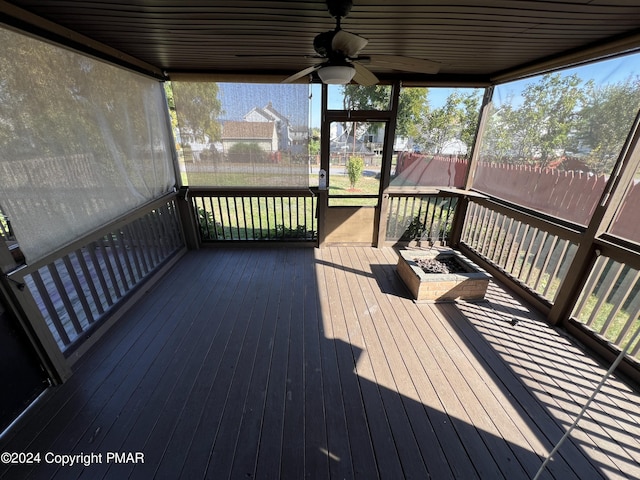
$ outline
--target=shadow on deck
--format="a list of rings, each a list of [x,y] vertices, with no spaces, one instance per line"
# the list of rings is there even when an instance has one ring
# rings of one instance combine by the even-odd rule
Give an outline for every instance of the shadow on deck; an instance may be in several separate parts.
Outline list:
[[[323,249],[216,249],[191,252],[75,366],[75,373],[66,384],[50,389],[1,441],[0,451],[40,453],[41,463],[21,466],[0,465],[2,478],[365,478],[504,478],[509,479],[532,478],[605,372],[580,347],[525,308],[497,284],[491,284],[487,302],[428,305],[412,303],[395,274],[396,253],[390,249],[343,247]],[[612,377],[575,432],[540,478],[640,478],[640,393]],[[136,463],[107,462],[109,452],[132,453]],[[80,464],[71,467],[47,462],[68,454]]]

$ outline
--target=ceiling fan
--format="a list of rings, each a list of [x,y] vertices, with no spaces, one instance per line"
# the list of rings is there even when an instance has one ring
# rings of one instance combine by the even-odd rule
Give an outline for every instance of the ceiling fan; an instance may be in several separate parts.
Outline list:
[[[392,55],[373,55],[361,56],[360,53],[368,43],[367,39],[341,29],[341,20],[349,14],[353,4],[353,0],[326,0],[327,7],[331,16],[336,19],[336,29],[318,34],[314,39],[313,46],[318,55],[312,58],[325,59],[322,63],[306,68],[285,79],[282,83],[291,83],[316,71],[322,82],[328,84],[346,84],[352,81],[364,86],[376,85],[379,80],[363,63],[404,71],[429,74],[437,73],[440,65],[436,62],[417,58]]]

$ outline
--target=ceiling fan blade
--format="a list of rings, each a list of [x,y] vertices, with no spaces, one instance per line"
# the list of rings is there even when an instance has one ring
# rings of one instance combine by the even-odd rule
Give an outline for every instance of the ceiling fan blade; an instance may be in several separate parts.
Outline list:
[[[301,78],[312,73],[320,68],[323,64],[318,64],[320,65],[315,65],[302,70],[288,77],[281,82],[282,83],[292,83]]]
[[[372,72],[365,67],[356,62],[353,63],[356,70],[356,72],[353,78],[353,81],[363,86],[371,86],[377,84],[379,80]]]
[[[341,30],[337,30],[333,36],[331,43],[331,49],[334,51],[339,51],[348,57],[354,57],[368,44],[368,40],[358,35]]]
[[[370,55],[370,63],[380,67],[390,68],[395,70],[412,72],[430,74],[436,74],[440,68],[440,64],[437,62],[411,57],[392,55]]]

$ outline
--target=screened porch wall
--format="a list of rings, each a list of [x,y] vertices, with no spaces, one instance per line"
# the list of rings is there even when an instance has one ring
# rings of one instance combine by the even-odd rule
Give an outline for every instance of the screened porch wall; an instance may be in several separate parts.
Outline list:
[[[640,254],[637,231],[639,204],[637,200],[637,130],[640,95],[637,80],[635,55],[599,63],[600,71],[591,66],[568,70],[495,87],[478,141],[472,187],[486,197],[469,199],[460,241],[461,249],[491,265],[494,274],[512,284],[526,298],[547,314],[550,322],[561,324],[610,359],[626,348],[628,352],[624,368],[638,379],[638,342],[629,340],[640,327],[639,309],[635,300],[639,288],[637,259]],[[556,128],[556,143],[547,135]]]

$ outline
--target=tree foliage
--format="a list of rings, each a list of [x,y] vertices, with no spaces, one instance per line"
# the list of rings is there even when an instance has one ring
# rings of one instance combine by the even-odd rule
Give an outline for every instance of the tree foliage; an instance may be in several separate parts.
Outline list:
[[[429,88],[401,88],[399,98],[396,128],[396,136],[409,137],[419,149],[439,154],[451,140],[461,140],[470,152],[474,142],[481,99],[481,90],[466,92],[455,90],[451,93],[442,107],[433,109],[429,102]],[[344,108],[353,110],[374,109],[389,109],[391,88],[387,86],[364,87],[356,85],[346,85],[344,89]]]
[[[311,128],[309,135],[309,155],[320,155],[320,128]]]
[[[586,161],[590,168],[597,173],[609,172],[621,149],[623,142],[628,134],[632,123],[640,107],[640,77],[630,78],[613,84],[605,85],[598,88],[591,82],[587,85],[584,104],[579,116],[574,143],[575,150],[588,150]]]
[[[362,157],[356,156],[351,156],[348,161],[346,167],[347,173],[349,178],[350,184],[351,189],[354,189],[358,181],[361,177],[364,170],[364,161]]]
[[[222,112],[222,104],[218,97],[219,89],[217,84],[212,82],[172,82],[171,87],[173,91],[171,98],[175,107],[177,122],[182,132],[189,132],[202,143],[220,141],[222,128],[218,119]]]
[[[432,110],[426,117],[420,120],[416,127],[418,131],[414,141],[422,150],[438,154],[442,152],[452,140],[458,140],[464,143],[467,152],[471,151],[474,142],[479,113],[480,101],[480,95],[478,91],[463,93],[455,89],[447,98],[443,106]]]
[[[567,75],[556,73],[541,76],[537,82],[530,83],[518,98],[511,97],[493,110],[483,138],[482,157],[493,161],[535,165],[545,167],[552,161],[568,157],[579,157],[588,168],[595,173],[610,172],[640,106],[640,81],[637,77],[611,84],[598,84],[592,80],[584,82],[577,74]]]
[[[413,136],[417,135],[416,124],[428,114],[429,109],[428,98],[428,88],[404,88],[400,91],[396,127],[396,134],[400,136]],[[355,85],[344,85],[344,110],[389,110],[391,100],[391,87],[383,85],[377,85],[366,87]]]

